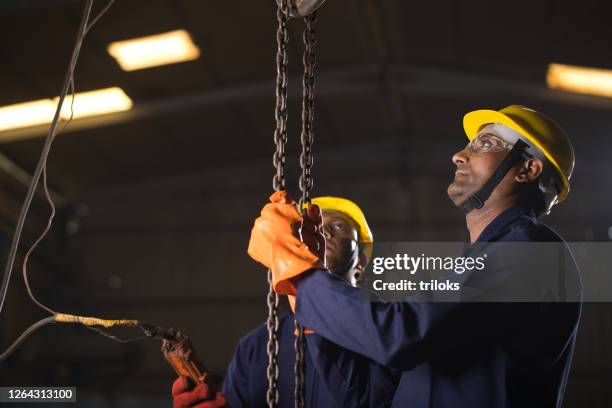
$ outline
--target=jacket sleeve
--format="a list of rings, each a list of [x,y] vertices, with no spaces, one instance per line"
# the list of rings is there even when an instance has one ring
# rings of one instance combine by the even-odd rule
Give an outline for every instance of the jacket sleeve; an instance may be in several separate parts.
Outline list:
[[[296,319],[305,327],[312,329],[318,334],[343,347],[372,359],[386,366],[405,370],[417,364],[419,353],[417,352],[427,331],[427,327],[434,317],[426,304],[396,303],[368,303],[360,290],[349,286],[325,271],[315,270],[299,281],[296,305]]]
[[[313,329],[316,333],[345,348],[368,357],[384,366],[403,371],[411,369],[434,356],[440,358],[445,354],[463,346],[476,347],[494,336],[500,336],[512,330],[520,330],[521,319],[523,323],[537,313],[539,305],[535,303],[513,304],[509,303],[407,302],[384,303],[380,302],[368,302],[361,290],[349,286],[323,270],[314,270],[299,280],[296,307],[296,318],[304,326]]]

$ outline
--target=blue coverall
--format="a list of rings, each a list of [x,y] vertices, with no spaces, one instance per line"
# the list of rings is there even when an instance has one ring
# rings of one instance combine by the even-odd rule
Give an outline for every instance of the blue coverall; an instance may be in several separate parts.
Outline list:
[[[323,271],[315,270],[304,275],[298,283],[296,318],[301,324],[314,330],[321,336],[347,349],[368,357],[375,361],[403,372],[392,405],[399,408],[445,408],[558,407],[561,403],[570,368],[581,307],[581,289],[578,270],[569,252],[570,264],[565,271],[577,283],[574,302],[485,303],[381,302],[366,303],[358,289],[347,286]],[[540,222],[530,209],[518,205],[505,211],[486,227],[475,244],[491,242],[557,242],[569,253],[567,246],[555,232]],[[517,271],[511,264],[538,255],[527,251],[523,254],[513,254],[508,259],[509,265],[481,275],[502,282]],[[467,246],[465,253],[472,255],[476,246]]]
[[[390,407],[401,373],[385,367],[365,357],[346,350],[315,334],[306,334],[305,371],[305,406],[314,408],[369,407]],[[268,383],[266,374],[268,361],[267,349],[268,331],[264,323],[240,340],[230,363],[223,387],[230,408],[251,407],[249,408],[267,407],[266,398]],[[280,317],[279,334],[279,385],[280,407],[294,407],[294,321],[293,314],[287,313]]]

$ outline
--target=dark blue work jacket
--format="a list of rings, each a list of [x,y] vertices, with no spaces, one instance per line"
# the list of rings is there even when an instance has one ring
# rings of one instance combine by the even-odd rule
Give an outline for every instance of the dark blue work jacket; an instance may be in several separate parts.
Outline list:
[[[390,407],[401,373],[385,367],[367,358],[346,350],[315,334],[306,334],[305,371],[305,406],[310,408],[361,407]],[[268,334],[266,324],[260,326],[240,340],[229,366],[223,389],[231,408],[251,407],[249,408],[267,407],[266,398],[268,383],[266,374],[268,361],[267,348]],[[294,319],[292,313],[286,313],[280,318],[279,335],[279,385],[280,407],[294,407]]]
[[[581,307],[581,289],[578,271],[570,252],[571,263],[564,271],[576,284],[574,302],[500,302],[494,303],[364,302],[360,290],[347,286],[323,271],[313,270],[298,281],[296,317],[301,324],[342,347],[368,357],[377,362],[403,372],[392,405],[399,408],[447,408],[560,407],[569,372]],[[507,210],[487,226],[475,244],[491,242],[556,242],[569,253],[567,246],[555,232],[537,220],[532,211],[518,206]],[[497,268],[481,276],[502,282],[515,272],[510,266]],[[523,254],[513,254],[507,260],[510,265],[515,261],[538,257],[528,251]],[[466,253],[474,250],[475,246],[467,246]]]

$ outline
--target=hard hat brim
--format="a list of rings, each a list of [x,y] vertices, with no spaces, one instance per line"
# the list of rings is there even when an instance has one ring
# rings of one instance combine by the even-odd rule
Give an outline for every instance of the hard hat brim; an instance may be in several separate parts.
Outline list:
[[[498,111],[492,110],[476,110],[466,114],[463,119],[463,124],[464,130],[470,142],[486,124],[496,123],[504,125],[516,131],[522,135],[543,153],[549,161],[556,169],[562,181],[563,185],[562,191],[558,194],[557,202],[562,202],[568,195],[570,186],[569,181],[557,162],[545,148],[540,144],[535,136],[527,129],[526,129],[507,115]]]

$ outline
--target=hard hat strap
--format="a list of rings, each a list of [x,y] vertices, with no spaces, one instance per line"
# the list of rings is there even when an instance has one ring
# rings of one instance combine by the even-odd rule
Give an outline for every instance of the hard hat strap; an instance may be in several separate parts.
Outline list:
[[[509,153],[482,188],[467,199],[464,203],[459,206],[466,214],[475,209],[479,209],[483,207],[485,202],[490,196],[495,188],[513,166],[525,158],[525,150],[529,147],[528,144],[521,139],[518,139]]]
[[[344,274],[345,273],[352,269],[357,265],[359,257],[361,251],[360,242],[357,240],[350,238],[350,241],[355,243],[355,250],[352,252],[350,257],[343,266],[333,273],[337,273],[336,274],[340,272]]]

